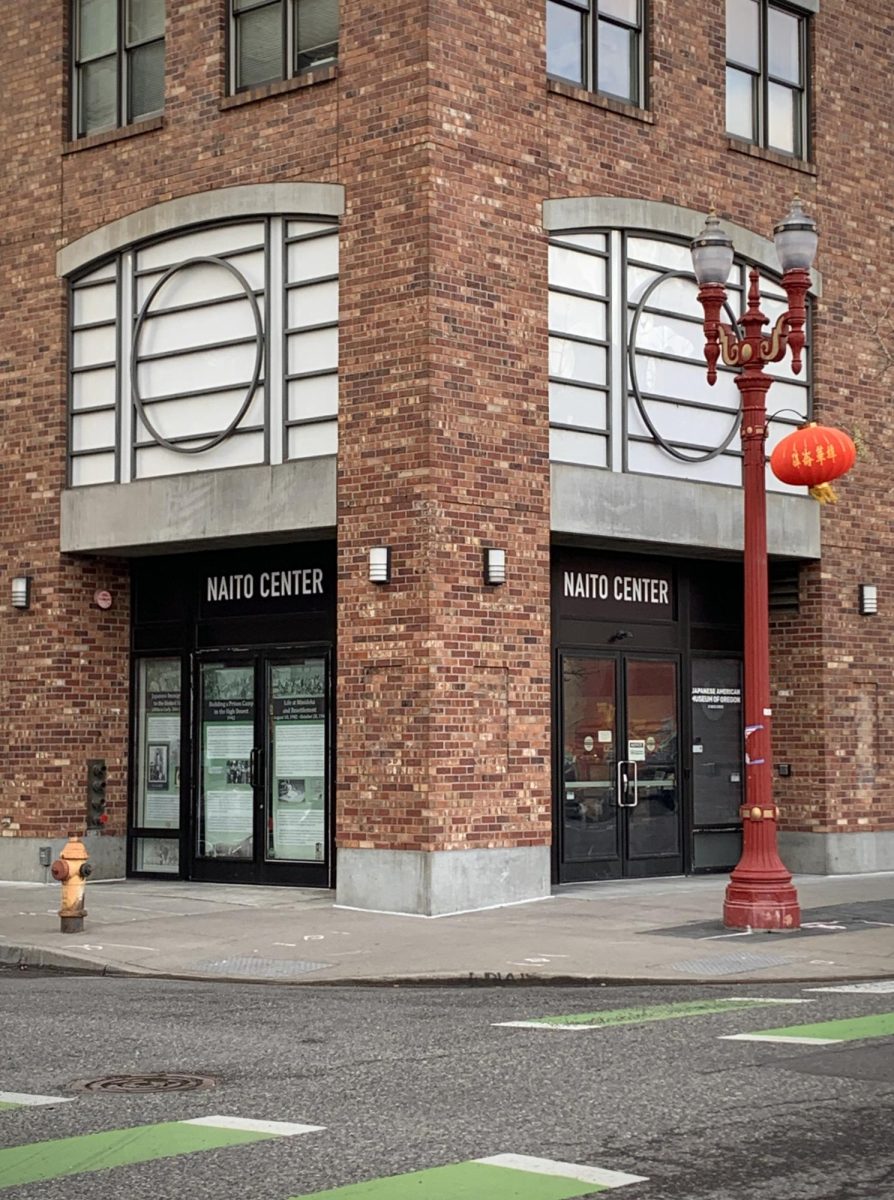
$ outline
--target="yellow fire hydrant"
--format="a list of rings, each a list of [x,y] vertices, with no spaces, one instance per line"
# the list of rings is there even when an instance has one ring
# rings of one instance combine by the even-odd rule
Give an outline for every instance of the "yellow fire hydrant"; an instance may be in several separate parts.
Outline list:
[[[68,842],[63,848],[58,859],[52,863],[51,871],[53,878],[62,884],[61,908],[59,912],[62,933],[77,933],[83,931],[85,913],[85,893],[86,881],[92,872],[92,867],[89,863],[86,848],[76,835],[70,834]]]

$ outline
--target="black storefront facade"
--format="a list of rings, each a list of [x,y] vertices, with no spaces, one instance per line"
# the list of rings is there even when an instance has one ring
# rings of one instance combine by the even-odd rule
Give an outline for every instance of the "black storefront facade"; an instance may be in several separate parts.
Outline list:
[[[129,873],[213,881],[330,887],[333,881],[333,687],[336,599],[335,544],[319,542],[136,560],[132,572],[132,643],[130,793],[127,852]]]
[[[738,563],[661,558],[557,546],[552,567],[554,806],[553,876],[557,882],[649,877],[729,869],[738,860],[744,767],[742,729],[742,572]]]

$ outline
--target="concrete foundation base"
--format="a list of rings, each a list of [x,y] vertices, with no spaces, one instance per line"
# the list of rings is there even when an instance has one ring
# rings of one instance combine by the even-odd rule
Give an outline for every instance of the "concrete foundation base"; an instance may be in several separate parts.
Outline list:
[[[40,865],[39,852],[42,847],[50,847],[50,861],[56,859],[68,839],[62,838],[0,837],[0,882],[27,882],[48,883],[52,881],[49,868]],[[125,837],[87,832],[82,838],[93,867],[92,880],[124,878],[126,859],[126,841]]]
[[[894,832],[841,833],[821,834],[781,831],[778,836],[779,854],[787,868],[794,873],[825,875],[854,874],[888,871],[894,870]]]
[[[550,893],[550,848],[542,847],[421,852],[360,849],[342,849],[338,851],[336,904],[374,911],[436,916],[481,909],[548,897]]]

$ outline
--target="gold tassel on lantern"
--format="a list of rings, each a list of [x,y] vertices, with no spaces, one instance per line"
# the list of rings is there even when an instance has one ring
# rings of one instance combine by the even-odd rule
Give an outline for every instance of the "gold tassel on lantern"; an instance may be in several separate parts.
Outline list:
[[[808,490],[811,497],[821,504],[836,503],[838,498],[836,493],[829,482],[825,482],[810,487]]]

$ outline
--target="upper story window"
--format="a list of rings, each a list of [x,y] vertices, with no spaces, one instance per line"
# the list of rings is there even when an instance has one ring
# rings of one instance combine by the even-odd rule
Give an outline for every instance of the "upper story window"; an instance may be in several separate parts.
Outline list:
[[[636,105],[643,104],[643,0],[547,0],[547,71],[549,75]]]
[[[238,91],[275,81],[289,79],[313,68],[336,60],[338,48],[338,0],[229,0],[230,10],[232,91]]]
[[[623,472],[737,486],[741,485],[740,394],[735,382],[736,370],[721,365],[716,387],[708,386],[704,356],[704,315],[697,296],[688,241],[656,232],[600,228],[553,231],[549,254],[549,322],[550,460]],[[811,348],[808,340],[805,373],[795,377],[788,358],[767,367],[773,383],[767,452],[808,417],[811,411]],[[724,318],[728,322],[744,309],[750,263],[737,257],[728,282],[729,309]],[[761,306],[773,323],[787,307],[786,295],[777,278],[761,269]],[[767,490],[794,493],[799,491],[778,481],[767,468]]]
[[[807,18],[794,8],[762,0],[726,0],[726,128],[730,134],[760,146],[804,158],[806,145],[806,74]]]
[[[165,0],[74,0],[73,18],[74,40],[73,136],[79,137],[124,125],[162,111],[164,104],[164,42]]]

